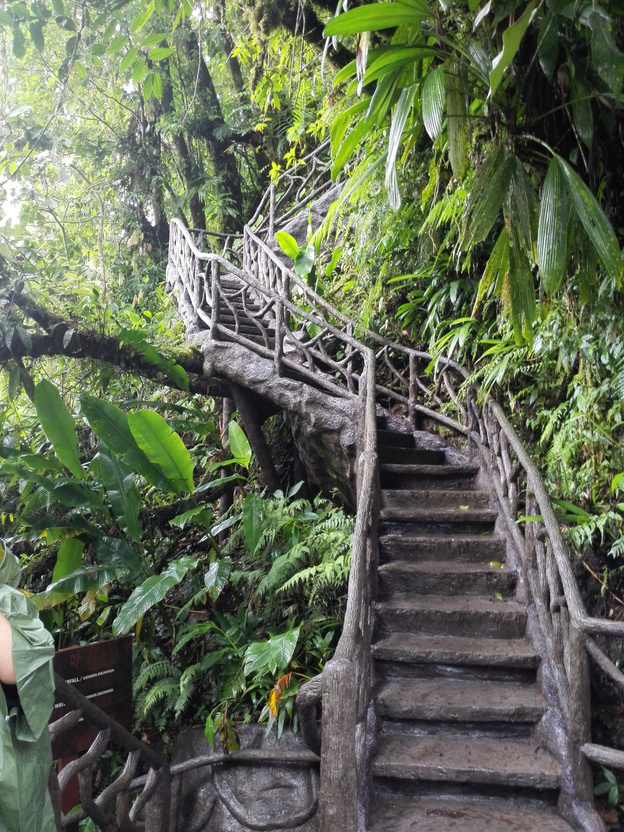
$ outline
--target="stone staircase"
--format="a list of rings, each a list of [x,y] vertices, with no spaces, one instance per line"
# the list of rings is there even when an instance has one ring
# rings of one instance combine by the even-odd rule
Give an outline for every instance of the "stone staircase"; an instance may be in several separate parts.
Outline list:
[[[610,766],[612,750],[591,744],[588,653],[618,685],[621,674],[587,634],[624,635],[624,625],[587,617],[552,507],[541,477],[497,401],[481,402],[464,368],[358,328],[285,267],[252,229],[245,227],[242,269],[194,248],[187,231],[174,220],[167,277],[190,336],[194,336],[212,373],[251,390],[285,412],[295,439],[326,478],[333,469],[354,486],[357,512],[345,622],[337,650],[320,675],[302,686],[296,699],[301,726],[310,750],[320,754],[319,832],[477,832],[604,832],[604,824],[595,810],[589,760]],[[207,275],[210,258],[212,289],[195,275]],[[424,420],[434,431],[414,430]],[[316,720],[322,703],[321,732]]]
[[[374,697],[378,731],[378,747],[372,761],[372,792],[368,832],[425,832],[456,829],[465,832],[562,832],[573,829],[557,813],[559,763],[539,744],[539,724],[547,708],[538,681],[540,659],[525,636],[526,610],[514,597],[517,575],[505,566],[506,539],[496,534],[496,518],[489,492],[479,488],[479,467],[461,460],[453,449],[418,447],[420,434],[391,431],[378,427],[381,488],[378,595],[373,653],[376,683]]]

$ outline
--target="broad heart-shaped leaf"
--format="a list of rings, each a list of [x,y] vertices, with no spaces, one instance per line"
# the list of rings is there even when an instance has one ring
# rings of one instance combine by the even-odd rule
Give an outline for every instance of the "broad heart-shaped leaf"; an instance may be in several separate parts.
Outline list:
[[[531,21],[535,9],[537,5],[537,0],[532,0],[528,4],[524,12],[518,21],[504,31],[503,36],[503,49],[495,58],[492,64],[492,69],[490,73],[490,86],[489,97],[493,97],[502,80],[504,72],[513,60],[519,48],[522,39]]]
[[[244,665],[244,672],[246,676],[253,673],[257,676],[274,675],[278,669],[282,673],[291,661],[297,642],[300,628],[296,628],[280,635],[270,636],[268,640],[251,643],[245,652]]]
[[[129,427],[127,414],[111,404],[84,393],[80,397],[81,409],[93,431],[114,452],[123,456],[124,461],[152,485],[168,493],[175,493],[175,488],[158,467],[151,462],[139,447]]]
[[[398,2],[387,2],[369,4],[348,11],[334,18],[326,27],[324,31],[324,36],[329,37],[337,35],[345,35],[394,27],[410,23],[417,23],[424,19],[432,17],[431,12],[426,3],[421,0],[412,1],[409,5]]]
[[[104,441],[100,441],[99,452],[101,477],[109,499],[114,514],[120,526],[135,542],[139,540],[141,533],[141,527],[139,520],[140,496],[136,484],[133,470],[115,455],[111,453]]]
[[[228,428],[228,438],[231,454],[244,467],[248,469],[251,462],[252,454],[252,450],[248,440],[242,428],[234,421],[230,421]]]
[[[246,543],[251,554],[254,555],[261,540],[263,523],[262,503],[262,499],[257,493],[252,493],[247,496],[243,504],[243,529]]]
[[[563,280],[570,256],[569,233],[570,207],[564,178],[557,160],[553,159],[549,166],[543,187],[539,218],[537,243],[538,249],[538,264],[543,288],[547,295],[552,295],[558,290]]]
[[[614,230],[596,199],[587,186],[569,164],[559,156],[555,156],[565,179],[572,206],[610,277],[615,280],[619,286],[622,277],[623,265],[619,245]]]
[[[171,525],[177,526],[182,529],[188,524],[196,524],[209,529],[212,522],[213,516],[212,508],[208,505],[204,504],[192,508],[182,513],[177,515],[169,521]]]
[[[57,554],[57,558],[52,577],[53,582],[57,581],[61,578],[82,567],[82,555],[85,545],[83,541],[76,537],[67,538],[62,541]]]
[[[313,269],[315,252],[314,245],[311,243],[304,248],[300,248],[295,261],[294,270],[297,275],[301,277],[307,277]]]
[[[82,480],[86,475],[80,463],[74,420],[62,400],[57,388],[50,382],[44,379],[35,386],[35,406],[45,434],[52,444],[57,455],[61,461],[72,474]]]
[[[193,476],[193,464],[188,450],[181,439],[158,413],[150,410],[140,410],[128,414],[128,423],[133,435],[139,446],[151,462],[159,467],[168,481],[174,486],[176,494],[185,490],[192,492],[194,487]]]
[[[113,632],[115,636],[122,635],[133,627],[138,620],[150,609],[161,601],[169,590],[183,579],[189,570],[195,568],[198,560],[188,555],[170,563],[166,569],[159,575],[150,577],[134,590],[127,601],[121,609],[113,625]]]
[[[426,130],[431,139],[436,140],[442,134],[445,94],[445,73],[443,67],[438,67],[426,75],[421,94],[421,103],[423,122]]]
[[[66,593],[75,594],[94,589],[99,589],[115,580],[123,574],[123,570],[117,565],[103,565],[86,568],[81,567],[68,574],[46,587],[45,595],[51,595],[55,593]]]
[[[283,231],[278,231],[275,235],[276,241],[282,250],[290,259],[295,260],[299,252],[299,246],[295,238],[287,232]]]
[[[123,539],[106,536],[101,536],[94,541],[94,551],[103,565],[116,567],[125,577],[127,583],[137,585],[150,575],[146,564],[137,551]]]
[[[459,180],[463,179],[468,157],[468,117],[466,99],[462,78],[460,61],[453,57],[445,66],[445,75],[447,110],[447,127],[450,163],[455,177]]]

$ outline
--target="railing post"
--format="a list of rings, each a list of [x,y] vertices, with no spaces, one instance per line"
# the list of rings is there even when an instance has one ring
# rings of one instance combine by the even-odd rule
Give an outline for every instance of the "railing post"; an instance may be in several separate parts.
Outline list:
[[[415,407],[416,401],[416,393],[417,387],[416,380],[418,371],[418,367],[416,357],[411,351],[409,354],[409,388],[408,393],[409,407],[409,419],[414,429],[417,429],[417,412]]]
[[[357,772],[356,747],[356,718],[357,696],[355,672],[352,662],[346,659],[334,658],[325,665],[323,671],[323,713],[321,759],[319,819],[319,832],[357,832]]]
[[[283,332],[284,328],[284,308],[282,303],[279,300],[276,305],[275,335],[274,358],[274,364],[276,372],[279,376],[283,376],[283,340],[284,336]]]
[[[163,767],[159,772],[159,781],[158,786],[154,794],[147,803],[145,809],[145,832],[170,832],[170,809],[171,801],[172,779],[168,767]]]
[[[568,674],[570,694],[569,707],[569,730],[570,734],[572,775],[576,797],[582,801],[593,801],[593,782],[590,767],[581,749],[584,744],[591,742],[591,697],[589,671],[589,661],[585,643],[588,636],[571,619],[569,630],[569,667]]]
[[[211,337],[215,340],[219,340],[218,328],[220,313],[220,264],[216,261],[212,261],[212,298],[211,321]]]

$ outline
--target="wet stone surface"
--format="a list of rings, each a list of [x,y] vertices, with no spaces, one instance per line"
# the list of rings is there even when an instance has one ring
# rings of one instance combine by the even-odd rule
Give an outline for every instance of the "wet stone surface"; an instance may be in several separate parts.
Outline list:
[[[244,832],[248,830],[262,830],[269,832],[317,832],[316,812],[318,801],[318,768],[304,764],[276,764],[266,765],[226,763],[208,766],[183,774],[174,791],[174,812],[177,817],[177,832]],[[284,750],[303,750],[305,746],[301,738],[285,731],[279,744],[274,732],[265,738],[265,726],[245,726],[238,731],[242,749],[277,748]],[[215,751],[208,744],[201,729],[191,729],[179,738],[174,754],[174,763],[205,755],[222,756],[217,741]]]

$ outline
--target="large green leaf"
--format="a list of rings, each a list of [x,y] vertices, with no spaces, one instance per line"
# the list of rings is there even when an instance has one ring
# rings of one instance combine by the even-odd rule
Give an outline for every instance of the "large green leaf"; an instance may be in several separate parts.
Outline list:
[[[83,541],[76,537],[63,539],[58,550],[56,563],[53,572],[52,580],[55,582],[61,578],[80,568],[82,564],[82,555],[85,545]]]
[[[258,494],[252,493],[247,496],[243,504],[243,528],[246,543],[251,554],[255,554],[261,539],[263,524],[262,499]]]
[[[57,388],[50,382],[44,379],[35,386],[35,406],[45,434],[52,444],[56,453],[61,461],[72,474],[82,480],[86,475],[80,463],[74,420],[69,411],[63,402]]]
[[[506,211],[506,225],[508,229],[510,243],[509,252],[508,293],[511,310],[511,315],[516,343],[522,343],[523,339],[532,342],[532,328],[537,312],[533,275],[520,229],[517,223],[511,222],[510,216]]]
[[[330,128],[330,138],[332,150],[332,155],[335,157],[338,150],[343,141],[348,128],[355,117],[368,108],[369,98],[364,98],[348,108],[334,119]]]
[[[423,122],[426,130],[431,139],[435,140],[442,134],[445,96],[445,73],[443,67],[439,67],[428,73],[425,79],[421,96],[421,103]]]
[[[595,9],[589,13],[588,19],[592,32],[592,56],[594,67],[604,82],[610,87],[617,102],[620,96],[624,82],[624,54],[617,48],[610,30],[611,22],[602,9]]]
[[[538,51],[539,61],[543,71],[549,81],[552,80],[557,64],[559,43],[557,19],[551,9],[543,17],[538,36]]]
[[[149,576],[149,570],[145,562],[135,548],[122,539],[105,536],[97,538],[94,542],[94,551],[103,565],[114,566],[124,575],[128,583],[136,585]]]
[[[150,483],[161,490],[171,493],[176,491],[173,484],[169,482],[159,467],[152,463],[138,445],[129,427],[127,414],[111,404],[84,393],[80,397],[81,408],[92,429],[99,438],[104,441],[112,451],[122,456],[125,462]]]
[[[388,112],[395,102],[398,85],[402,75],[402,68],[399,68],[381,78],[370,101],[369,107],[366,116],[366,120],[371,119],[379,126],[383,125]]]
[[[357,146],[371,129],[374,124],[374,118],[367,117],[358,122],[343,140],[334,156],[334,162],[331,171],[331,175],[334,180],[337,177]]]
[[[524,12],[518,21],[504,31],[503,36],[503,48],[500,53],[496,56],[492,64],[492,69],[490,73],[490,97],[494,96],[503,78],[504,72],[510,65],[518,51],[522,39],[531,21],[534,12],[538,4],[537,0],[532,0],[528,4]]]
[[[113,632],[116,637],[128,632],[146,612],[161,601],[172,587],[180,583],[190,569],[196,568],[197,560],[190,556],[185,556],[177,560],[172,561],[160,575],[151,576],[132,592],[128,600],[121,609],[113,625]]]
[[[503,202],[508,196],[515,163],[512,157],[506,157],[504,149],[501,144],[478,170],[473,179],[467,204],[464,221],[464,230],[462,238],[462,248],[468,249],[485,238],[500,215]]]
[[[447,127],[450,163],[455,177],[460,180],[464,177],[468,158],[468,116],[465,91],[463,85],[460,61],[454,58],[449,60],[445,66],[445,76],[447,111]]]
[[[540,208],[537,245],[538,249],[538,262],[542,284],[546,293],[550,295],[557,291],[563,280],[570,256],[569,241],[569,232],[570,208],[563,174],[557,160],[553,159],[550,163],[544,183]]]
[[[135,480],[133,470],[109,450],[105,442],[101,440],[99,449],[100,469],[102,480],[110,501],[113,512],[120,526],[133,540],[138,541],[141,534],[141,526],[139,522],[140,496]]]
[[[528,257],[533,262],[537,262],[537,237],[538,207],[533,185],[520,159],[514,155],[513,162],[510,197],[511,221],[516,224]]]
[[[433,58],[440,53],[438,51],[430,48],[397,46],[387,50],[373,62],[370,62],[363,79],[363,84],[366,85],[397,69],[402,71],[406,65]]]
[[[192,492],[194,487],[193,476],[193,464],[188,450],[181,439],[158,413],[150,410],[141,410],[128,414],[128,425],[138,445],[152,463],[159,467],[168,481],[172,484],[176,493],[180,493],[185,490]]]
[[[408,5],[400,2],[374,3],[350,10],[334,18],[326,27],[324,33],[325,37],[344,35],[389,28],[411,23],[417,23],[432,16],[431,12],[426,3],[421,0]]]
[[[471,314],[474,318],[482,300],[493,283],[503,283],[498,279],[501,274],[505,275],[508,273],[509,261],[509,237],[506,227],[503,227],[495,245],[486,264],[485,270],[479,283],[477,294]]]
[[[295,238],[287,232],[283,231],[278,231],[275,235],[276,241],[282,250],[290,259],[295,260],[300,250],[299,246]]]
[[[299,627],[280,635],[270,636],[268,640],[251,643],[245,652],[244,665],[244,672],[246,676],[253,673],[258,676],[268,675],[275,675],[277,671],[283,672],[291,661],[297,642],[299,634]]]
[[[555,156],[565,178],[571,202],[576,213],[603,264],[612,279],[616,280],[619,286],[622,276],[623,264],[620,250],[616,235],[613,229],[598,202],[587,186],[569,164],[560,157]]]
[[[231,570],[231,561],[227,558],[212,562],[204,575],[204,584],[210,598],[214,603],[227,583]]]
[[[593,115],[591,101],[591,94],[583,79],[577,75],[570,79],[570,88],[573,119],[576,130],[581,139],[588,148],[592,148],[594,129]]]
[[[77,594],[85,591],[99,589],[118,579],[123,572],[117,565],[103,565],[86,568],[79,568],[55,581],[46,588],[44,595],[52,596],[56,593],[67,594]]]
[[[234,421],[230,421],[228,425],[228,439],[230,451],[235,459],[244,467],[248,469],[251,462],[252,454],[252,450],[248,440],[242,428]]]
[[[412,110],[414,99],[418,88],[415,84],[404,88],[394,109],[388,143],[388,150],[386,162],[386,169],[385,184],[388,194],[391,207],[397,209],[401,204],[396,166],[396,162],[407,120]]]

